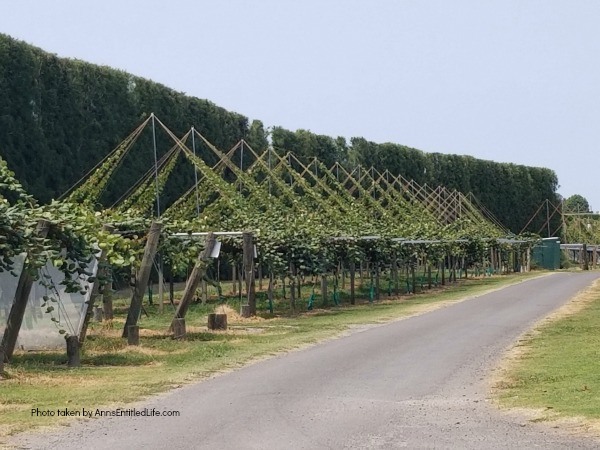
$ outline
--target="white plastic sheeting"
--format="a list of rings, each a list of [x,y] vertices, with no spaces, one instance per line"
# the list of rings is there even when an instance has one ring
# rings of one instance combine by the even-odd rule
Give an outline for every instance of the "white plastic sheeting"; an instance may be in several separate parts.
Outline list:
[[[33,284],[15,349],[30,350],[64,348],[65,344],[64,336],[59,333],[60,328],[72,335],[78,335],[87,309],[87,302],[91,293],[91,286],[87,281],[87,277],[80,278],[79,282],[82,288],[88,286],[85,296],[78,292],[74,293],[65,293],[65,286],[60,284],[64,279],[64,274],[49,262],[40,273],[50,276],[56,290],[50,290],[38,281]],[[14,259],[14,272],[19,276],[14,276],[7,272],[0,272],[0,336],[4,333],[8,316],[14,299],[19,277],[22,271],[24,259],[24,254]],[[57,302],[46,302],[55,308],[53,312],[47,314],[46,307],[41,306],[44,302],[44,296],[57,298]],[[97,262],[94,258],[89,265],[89,270],[95,277],[97,270]],[[55,319],[59,322],[54,322],[51,318]]]

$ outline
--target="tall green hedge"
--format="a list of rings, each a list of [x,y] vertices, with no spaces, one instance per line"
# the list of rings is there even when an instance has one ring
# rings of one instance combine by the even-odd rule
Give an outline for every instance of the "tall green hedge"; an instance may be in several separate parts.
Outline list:
[[[154,82],[111,68],[94,65],[77,60],[63,59],[0,33],[0,154],[8,163],[26,189],[42,202],[58,197],[108,153],[153,111],[177,135],[183,135],[192,125],[219,149],[228,150],[243,137],[258,150],[264,148],[266,141],[265,129],[260,121],[249,122],[245,116],[224,110],[209,101],[187,96]],[[291,131],[275,126],[271,136],[273,146],[282,151],[293,151],[301,158],[317,157],[328,164],[338,161],[349,166],[358,163],[390,171],[423,184],[440,185],[465,192],[472,192],[509,228],[517,233],[544,199],[556,200],[557,176],[548,169],[496,163],[463,156],[428,153],[396,144],[378,144],[354,137],[348,144],[344,138],[318,135],[305,130]],[[111,204],[148,169],[154,159],[151,133],[144,133],[137,144],[140,149],[129,154],[105,194],[104,203]],[[193,174],[189,166],[181,165],[167,188],[165,204],[192,184]],[[171,144],[164,134],[158,133],[159,155],[166,152]],[[208,149],[200,147],[199,151],[209,162],[215,158]]]

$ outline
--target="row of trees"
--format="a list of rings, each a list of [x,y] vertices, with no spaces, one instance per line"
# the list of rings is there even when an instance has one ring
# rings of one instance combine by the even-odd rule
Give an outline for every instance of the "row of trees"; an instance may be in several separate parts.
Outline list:
[[[217,148],[229,149],[242,138],[258,151],[263,151],[270,143],[280,155],[290,151],[305,160],[316,157],[328,166],[336,162],[348,167],[360,164],[366,167],[372,166],[432,186],[442,185],[466,193],[471,192],[512,231],[519,232],[537,206],[545,199],[556,200],[557,177],[552,170],[484,161],[466,156],[431,154],[396,144],[379,144],[357,137],[350,140],[315,134],[305,130],[290,131],[277,126],[268,131],[259,120],[250,121],[242,115],[227,111],[208,101],[190,97],[161,85],[120,71],[79,61],[62,59],[0,33],[0,142],[0,153],[29,192],[41,201],[46,202],[61,195],[110,151],[145,117],[153,112],[164,119],[175,133],[181,136],[193,126]],[[152,134],[145,134],[139,140],[140,151],[129,153],[122,163],[125,170],[120,171],[102,199],[103,204],[109,205],[152,165],[153,149]],[[179,176],[165,189],[165,198],[175,199],[192,183],[194,175],[188,166],[175,168]],[[215,155],[205,148],[199,148],[199,155],[210,164],[216,162]],[[160,155],[166,153],[170,143],[159,135],[157,145]],[[532,223],[531,230],[539,228],[540,224]]]

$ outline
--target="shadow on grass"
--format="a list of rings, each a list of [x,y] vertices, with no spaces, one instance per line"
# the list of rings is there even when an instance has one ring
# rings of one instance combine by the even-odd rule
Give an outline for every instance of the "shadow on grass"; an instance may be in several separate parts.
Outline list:
[[[66,354],[62,354],[54,352],[34,352],[26,354],[16,355],[12,358],[11,365],[16,368],[16,367],[43,369],[44,371],[53,370],[63,370],[68,368]],[[150,364],[156,361],[152,355],[131,353],[109,353],[97,355],[82,355],[81,360],[82,367],[91,366],[141,366]]]

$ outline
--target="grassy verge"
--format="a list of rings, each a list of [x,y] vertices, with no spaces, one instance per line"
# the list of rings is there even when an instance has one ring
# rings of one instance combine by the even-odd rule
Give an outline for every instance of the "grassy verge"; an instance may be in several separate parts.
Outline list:
[[[504,407],[534,409],[534,421],[574,418],[588,422],[586,428],[600,420],[600,282],[579,294],[571,303],[560,310],[521,340],[518,346],[510,352],[499,379],[494,382],[495,392],[500,405]]]
[[[262,317],[244,319],[238,316],[233,308],[227,306],[229,329],[225,332],[207,332],[206,327],[206,314],[214,310],[216,305],[193,305],[186,318],[188,332],[186,340],[176,342],[166,331],[174,312],[169,307],[160,315],[155,305],[148,307],[148,315],[141,318],[141,345],[137,347],[127,346],[125,340],[120,337],[126,311],[124,301],[112,324],[93,324],[82,354],[82,368],[67,369],[65,352],[18,352],[6,369],[6,378],[0,382],[0,436],[36,427],[62,423],[58,417],[35,417],[31,411],[36,408],[55,411],[59,408],[73,410],[113,407],[142,399],[147,396],[225,370],[235,368],[254,360],[317,342],[340,334],[357,324],[381,323],[412,315],[523,280],[534,274],[524,274],[462,281],[448,288],[372,303],[366,301],[353,306],[347,305],[290,316],[276,317],[265,313]]]

